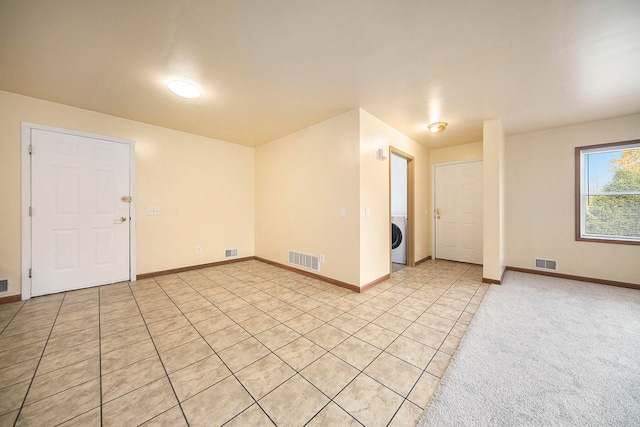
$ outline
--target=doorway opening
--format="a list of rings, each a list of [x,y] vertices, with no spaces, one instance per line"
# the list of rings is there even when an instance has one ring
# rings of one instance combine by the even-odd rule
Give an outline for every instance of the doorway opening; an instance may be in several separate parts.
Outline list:
[[[414,188],[414,158],[406,153],[391,147],[390,152],[391,156],[390,177],[390,208],[391,216],[390,220],[391,237],[390,241],[391,261],[391,271],[394,272],[406,267],[415,265],[414,252],[414,229],[413,224]]]

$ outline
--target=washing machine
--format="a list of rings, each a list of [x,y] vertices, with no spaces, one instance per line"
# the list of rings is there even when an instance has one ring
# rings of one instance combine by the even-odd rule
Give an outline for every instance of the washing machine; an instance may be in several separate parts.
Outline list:
[[[400,264],[406,264],[407,257],[406,246],[406,231],[407,217],[403,215],[399,215],[395,216],[392,216],[392,262]]]

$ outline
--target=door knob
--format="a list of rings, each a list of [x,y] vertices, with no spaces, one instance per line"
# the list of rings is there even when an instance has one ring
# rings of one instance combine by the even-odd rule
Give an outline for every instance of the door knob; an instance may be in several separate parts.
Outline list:
[[[119,218],[120,222],[126,222],[127,218],[123,216]]]
[[[439,218],[440,220],[441,210],[440,208],[436,208],[436,214],[438,220]]]

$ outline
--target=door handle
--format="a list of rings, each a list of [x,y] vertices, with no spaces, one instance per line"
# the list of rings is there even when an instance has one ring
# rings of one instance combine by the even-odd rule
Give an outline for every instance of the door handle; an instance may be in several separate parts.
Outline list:
[[[121,216],[119,219],[120,222],[126,222],[127,218],[125,216]]]
[[[440,208],[436,208],[436,215],[437,219],[440,219],[441,211],[441,209]]]

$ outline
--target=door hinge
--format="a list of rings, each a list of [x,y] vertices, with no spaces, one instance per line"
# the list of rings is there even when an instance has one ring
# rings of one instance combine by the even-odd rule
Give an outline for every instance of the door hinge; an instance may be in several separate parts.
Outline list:
[[[32,214],[32,208],[33,207],[29,206],[29,215],[31,218]]]
[[[28,275],[29,273],[29,278],[32,278],[32,268],[29,268],[29,272]]]
[[[121,199],[122,202],[131,203],[132,200],[132,196],[122,196]]]
[[[28,145],[28,152],[31,156],[32,152],[32,145],[30,145],[32,144]]]

